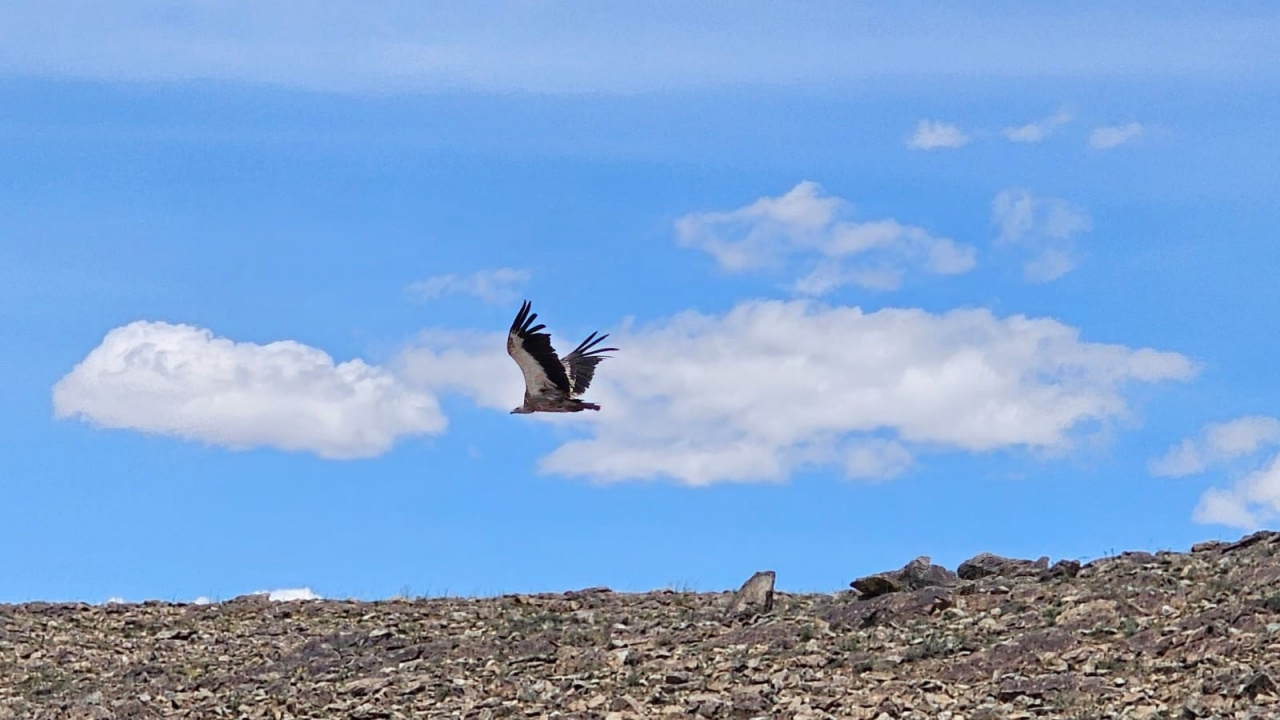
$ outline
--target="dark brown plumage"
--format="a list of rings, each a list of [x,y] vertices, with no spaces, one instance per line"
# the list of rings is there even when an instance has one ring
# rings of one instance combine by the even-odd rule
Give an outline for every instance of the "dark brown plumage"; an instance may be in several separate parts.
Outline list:
[[[600,410],[599,405],[578,399],[589,387],[598,364],[608,356],[601,353],[616,351],[614,347],[598,348],[593,347],[609,336],[593,333],[561,360],[552,345],[549,334],[543,331],[545,324],[533,324],[538,314],[530,312],[531,303],[526,300],[512,323],[507,340],[507,350],[522,371],[526,385],[523,404],[510,412],[515,413],[550,412],[578,412],[584,410]]]

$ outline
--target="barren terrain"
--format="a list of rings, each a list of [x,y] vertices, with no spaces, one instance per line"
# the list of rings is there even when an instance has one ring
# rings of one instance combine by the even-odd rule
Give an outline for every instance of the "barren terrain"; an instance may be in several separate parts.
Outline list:
[[[857,580],[849,590],[832,594],[772,593],[773,576],[761,573],[742,594],[672,592],[625,594],[599,588],[543,595],[360,602],[331,600],[272,602],[258,595],[205,605],[158,602],[101,605],[33,603],[0,606],[0,718],[529,718],[848,718],[970,720],[1045,718],[1280,718],[1280,554],[1280,533],[1259,532],[1234,543],[1203,543],[1186,552],[1126,553],[1080,564],[979,556],[951,571],[919,558],[900,570]]]

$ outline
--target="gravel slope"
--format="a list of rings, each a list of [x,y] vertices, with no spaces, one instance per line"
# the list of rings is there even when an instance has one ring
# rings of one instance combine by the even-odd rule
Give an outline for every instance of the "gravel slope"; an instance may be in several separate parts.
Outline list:
[[[1083,565],[979,556],[953,572],[920,558],[898,571],[856,581],[857,591],[744,598],[743,612],[731,612],[734,592],[625,594],[596,589],[547,595],[364,602],[325,600],[272,602],[255,595],[215,604],[0,604],[0,718],[259,718],[562,717],[849,718],[971,720],[1034,718],[1280,718],[1280,533],[1260,532],[1233,543],[1204,543],[1185,553],[1127,553]]]

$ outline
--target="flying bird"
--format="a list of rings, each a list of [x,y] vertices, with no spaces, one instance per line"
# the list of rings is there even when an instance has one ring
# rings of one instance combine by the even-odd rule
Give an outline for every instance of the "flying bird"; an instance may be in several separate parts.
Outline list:
[[[591,349],[606,338],[608,334],[597,336],[595,331],[561,360],[551,343],[550,334],[539,331],[545,328],[544,324],[532,325],[538,314],[530,313],[531,303],[526,299],[512,324],[507,339],[507,351],[521,369],[526,383],[523,404],[510,412],[521,414],[540,412],[579,412],[583,410],[600,410],[600,405],[578,399],[588,388],[593,378],[596,367],[606,356],[600,353],[616,351],[617,347]]]

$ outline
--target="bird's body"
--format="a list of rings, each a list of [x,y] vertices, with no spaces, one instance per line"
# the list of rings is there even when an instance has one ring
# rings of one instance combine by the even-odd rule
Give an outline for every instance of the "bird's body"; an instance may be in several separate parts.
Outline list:
[[[618,348],[592,348],[608,336],[592,333],[576,348],[562,359],[558,356],[551,343],[549,334],[540,332],[546,325],[532,325],[538,314],[530,312],[531,303],[526,299],[513,322],[507,338],[507,350],[524,374],[525,386],[523,404],[510,412],[520,414],[539,412],[579,412],[583,410],[599,410],[601,406],[578,399],[589,387],[597,364],[607,357],[600,353],[614,351]]]

